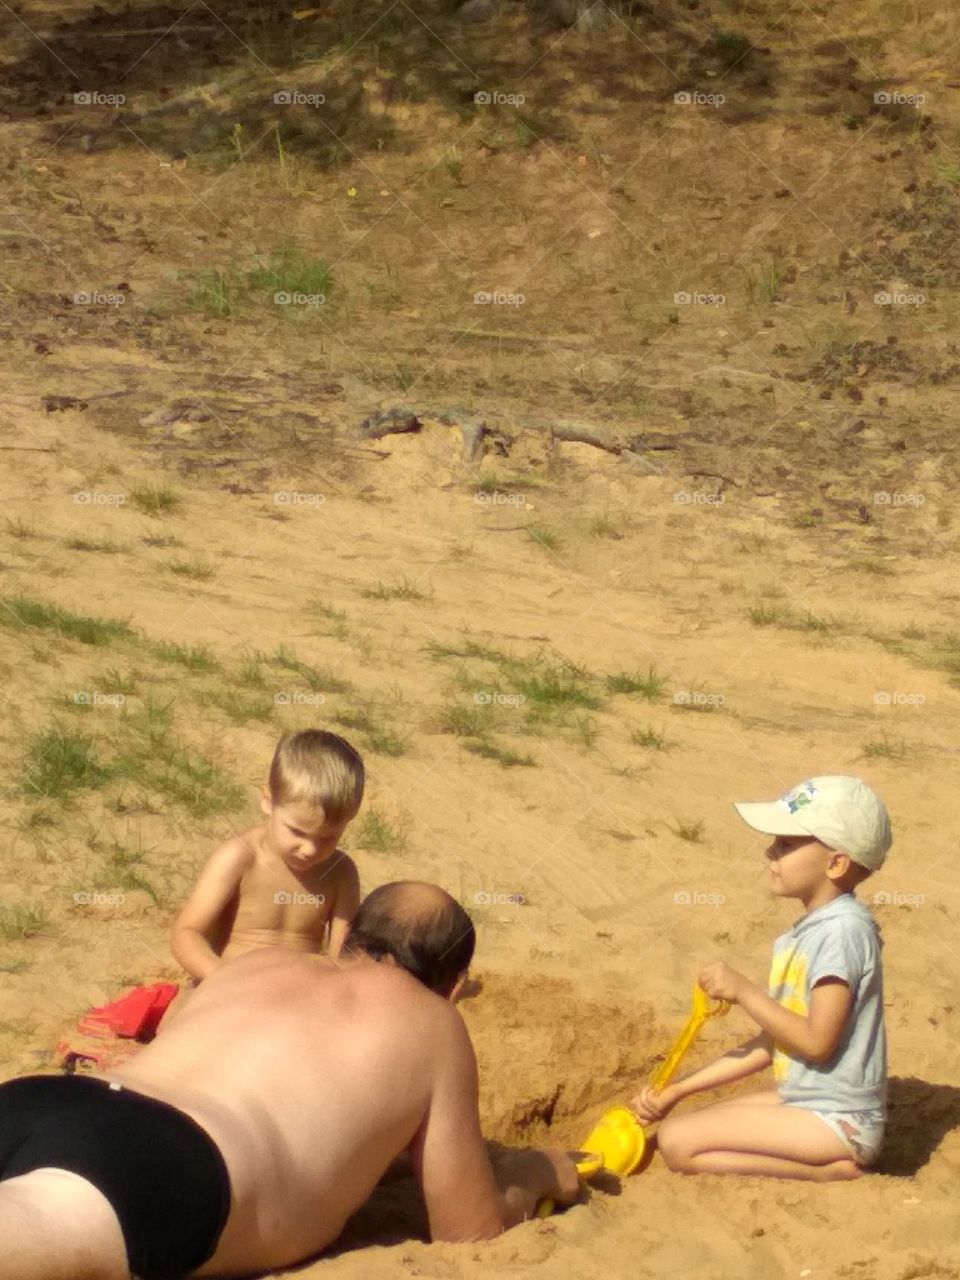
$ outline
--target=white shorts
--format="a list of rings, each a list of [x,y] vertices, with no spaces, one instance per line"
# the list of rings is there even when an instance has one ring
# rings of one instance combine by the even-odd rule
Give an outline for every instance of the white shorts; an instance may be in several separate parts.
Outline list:
[[[800,1107],[819,1117],[843,1143],[856,1163],[861,1166],[868,1166],[875,1162],[880,1152],[884,1136],[886,1119],[884,1110],[877,1108],[847,1112],[815,1109],[798,1102],[789,1102],[785,1105]]]

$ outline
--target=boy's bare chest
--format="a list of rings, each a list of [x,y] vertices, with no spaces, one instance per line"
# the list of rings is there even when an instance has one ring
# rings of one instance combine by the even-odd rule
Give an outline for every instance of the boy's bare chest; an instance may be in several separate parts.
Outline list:
[[[335,869],[322,864],[302,873],[295,873],[282,862],[263,862],[258,859],[245,873],[241,881],[235,929],[266,929],[312,936],[321,934],[333,908],[338,878]]]

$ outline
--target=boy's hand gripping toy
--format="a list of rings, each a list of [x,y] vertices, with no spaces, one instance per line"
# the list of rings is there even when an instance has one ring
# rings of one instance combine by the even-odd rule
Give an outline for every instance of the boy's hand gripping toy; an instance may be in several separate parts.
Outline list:
[[[606,1111],[582,1144],[582,1149],[573,1153],[580,1178],[587,1179],[603,1169],[625,1178],[640,1165],[646,1148],[645,1130],[630,1109],[624,1106],[614,1106]],[[708,1018],[725,1015],[730,1007],[728,1002],[720,1001],[711,1007],[710,999],[700,986],[695,984],[690,1017],[664,1061],[651,1077],[650,1087],[657,1090],[662,1089],[671,1079]],[[553,1201],[546,1197],[537,1208],[537,1217],[547,1217],[554,1209]]]

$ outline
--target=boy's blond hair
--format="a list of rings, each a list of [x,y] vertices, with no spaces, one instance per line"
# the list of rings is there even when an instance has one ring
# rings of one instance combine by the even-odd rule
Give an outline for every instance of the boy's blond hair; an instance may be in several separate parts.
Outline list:
[[[268,786],[272,803],[279,804],[301,801],[323,810],[326,823],[337,824],[353,817],[359,808],[364,791],[365,771],[361,756],[344,738],[327,731],[310,729],[284,735],[278,743],[270,768]]]

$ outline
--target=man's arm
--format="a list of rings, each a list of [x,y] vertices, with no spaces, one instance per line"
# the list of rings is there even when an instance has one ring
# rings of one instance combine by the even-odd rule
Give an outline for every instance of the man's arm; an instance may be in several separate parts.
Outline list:
[[[839,976],[826,976],[818,981],[811,992],[809,1009],[806,1014],[796,1013],[782,1005],[756,984],[722,962],[708,967],[700,976],[700,983],[711,997],[737,1002],[751,1018],[787,1053],[814,1062],[827,1062],[836,1050],[851,1010],[853,997],[847,981]]]
[[[252,854],[245,842],[235,838],[215,851],[204,867],[193,890],[177,916],[171,931],[170,942],[173,955],[193,978],[204,979],[221,961],[209,942],[215,926],[238,888],[244,872],[252,860]]]
[[[499,1187],[481,1134],[478,1100],[478,1076],[475,1056],[464,1023],[452,1008],[446,1034],[436,1048],[438,1066],[428,1112],[410,1148],[412,1166],[426,1204],[432,1240],[437,1241],[487,1240],[534,1214],[538,1201],[547,1196],[563,1204],[575,1200],[579,1184],[574,1164],[564,1154],[535,1151],[519,1152],[509,1159],[501,1171]]]
[[[338,854],[339,860],[336,871],[333,908],[329,920],[328,955],[335,958],[340,954],[342,947],[359,907],[360,899],[360,884],[358,871],[351,857],[345,854]]]

